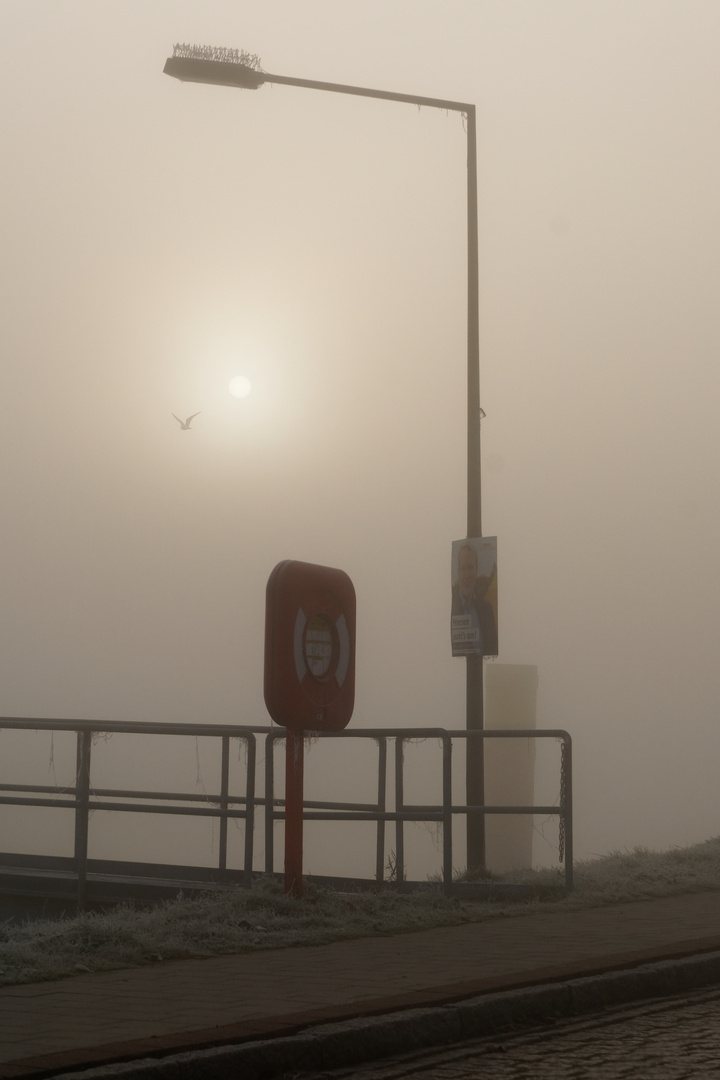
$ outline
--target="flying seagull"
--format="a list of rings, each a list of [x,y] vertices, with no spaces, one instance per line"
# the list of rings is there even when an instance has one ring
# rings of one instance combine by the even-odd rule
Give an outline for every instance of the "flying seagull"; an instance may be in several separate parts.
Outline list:
[[[195,416],[199,415],[199,411],[195,413],[187,417],[187,418],[184,422],[178,417],[173,413],[173,416],[178,422],[180,424],[181,430],[189,430],[190,428],[191,422]]]

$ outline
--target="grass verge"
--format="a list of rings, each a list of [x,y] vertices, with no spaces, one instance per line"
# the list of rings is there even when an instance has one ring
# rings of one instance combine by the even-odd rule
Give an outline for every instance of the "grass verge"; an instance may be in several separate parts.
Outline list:
[[[43,920],[0,924],[0,985],[56,979],[83,972],[141,966],[164,961],[324,943],[342,939],[394,934],[548,910],[572,910],[720,888],[720,837],[686,848],[657,852],[637,848],[575,864],[575,892],[556,901],[525,900],[519,903],[479,903],[445,898],[439,886],[401,895],[389,887],[373,892],[350,894],[308,886],[302,901],[284,895],[276,880],[260,879],[252,888],[188,899],[180,897],[147,910],[127,905],[59,921]],[[538,892],[563,883],[558,871],[545,870],[492,876],[499,881],[537,885]]]

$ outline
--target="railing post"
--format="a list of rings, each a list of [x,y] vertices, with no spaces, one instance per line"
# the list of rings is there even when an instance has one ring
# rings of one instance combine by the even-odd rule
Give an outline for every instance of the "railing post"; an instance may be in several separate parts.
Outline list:
[[[383,882],[385,861],[384,857],[385,843],[385,824],[387,777],[387,741],[384,737],[377,739],[379,757],[378,758],[378,811],[381,816],[377,823],[376,860],[376,882]]]
[[[245,829],[244,858],[244,867],[245,883],[248,888],[252,881],[255,809],[256,746],[256,740],[254,734],[248,734],[245,740],[247,757],[246,784],[246,806]]]
[[[562,800],[561,811],[562,815],[561,820],[564,824],[564,852],[565,886],[567,893],[572,892],[574,887],[573,876],[573,823],[572,786],[572,741],[570,735],[565,733],[563,740],[562,750],[564,758],[564,796]]]
[[[395,879],[397,884],[401,884],[404,880],[404,821],[402,816],[404,805],[404,788],[403,784],[404,768],[404,740],[402,736],[396,736],[395,743],[395,798],[396,824]]]
[[[266,749],[265,758],[265,873],[271,875],[274,871],[274,741],[274,734],[272,730],[266,737],[265,745]]]
[[[228,804],[229,770],[229,736],[223,735],[221,739],[221,781],[220,806],[222,813],[220,819],[219,858],[219,869],[224,872],[227,868],[227,850],[228,820],[227,816]]]
[[[443,882],[445,895],[450,895],[452,888],[453,860],[452,853],[452,830],[453,826],[452,801],[452,738],[445,732],[442,739],[442,751],[443,755],[442,768],[443,814]]]
[[[77,733],[77,757],[75,791],[75,832],[74,855],[77,878],[77,905],[78,911],[84,910],[86,900],[87,866],[89,823],[90,766],[91,758],[92,732],[81,728]]]

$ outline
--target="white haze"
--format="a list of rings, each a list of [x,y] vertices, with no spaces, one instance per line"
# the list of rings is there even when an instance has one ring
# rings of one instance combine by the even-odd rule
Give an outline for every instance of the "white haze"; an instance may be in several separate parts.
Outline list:
[[[449,656],[449,543],[465,534],[465,132],[457,114],[276,86],[250,92],[178,83],[161,72],[176,40],[257,51],[269,72],[475,102],[478,110],[483,532],[499,538],[501,663],[538,665],[538,726],[567,728],[575,741],[576,854],[697,842],[720,832],[717,629],[719,599],[718,420],[720,192],[720,7],[712,0],[263,0],[0,0],[3,175],[0,319],[3,383],[3,509],[0,715],[265,724],[262,664],[265,581],[278,559],[295,558],[344,568],[359,596],[356,725],[464,725],[464,663]],[[235,373],[253,380],[251,397],[238,401],[226,391]],[[188,433],[171,419],[201,410]],[[2,775],[20,776],[20,763],[6,756]]]

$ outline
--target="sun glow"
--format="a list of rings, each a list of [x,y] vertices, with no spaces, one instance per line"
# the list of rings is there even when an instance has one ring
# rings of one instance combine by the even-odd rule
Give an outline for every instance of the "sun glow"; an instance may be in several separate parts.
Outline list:
[[[232,378],[228,384],[228,388],[231,394],[238,398],[244,398],[248,396],[252,389],[252,385],[249,379],[245,376],[241,375],[237,375]]]

